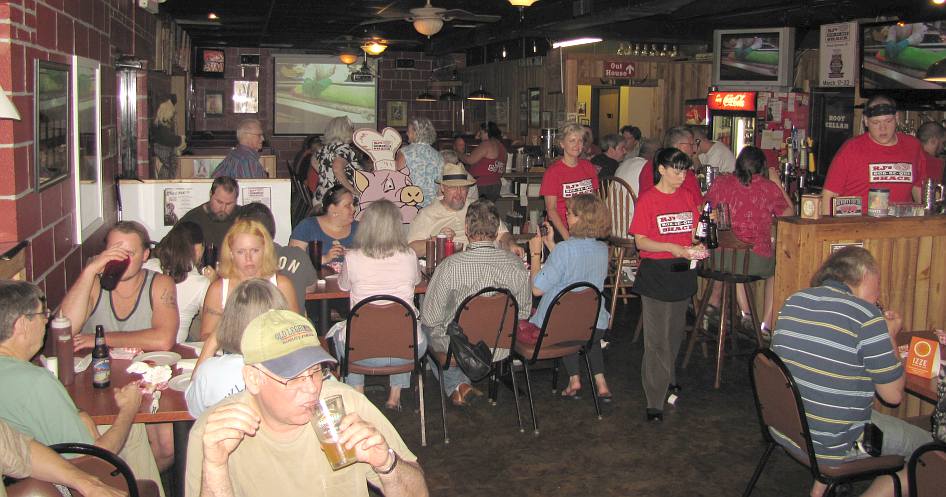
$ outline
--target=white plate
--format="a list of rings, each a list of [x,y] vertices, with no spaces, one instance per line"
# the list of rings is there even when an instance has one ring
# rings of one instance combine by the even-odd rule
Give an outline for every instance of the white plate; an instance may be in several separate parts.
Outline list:
[[[184,392],[189,384],[191,379],[191,372],[187,372],[171,378],[168,382],[168,387],[173,390],[177,391]]]
[[[155,366],[161,366],[163,365],[172,366],[181,359],[180,355],[174,352],[166,351],[156,351],[140,354],[134,358],[134,362],[142,362],[146,361]]]

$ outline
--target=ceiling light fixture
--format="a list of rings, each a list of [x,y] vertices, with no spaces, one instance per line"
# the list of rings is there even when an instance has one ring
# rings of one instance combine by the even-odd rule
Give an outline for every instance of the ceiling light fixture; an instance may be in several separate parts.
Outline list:
[[[426,90],[418,95],[415,100],[419,102],[434,102],[438,101],[437,97],[436,97],[428,91]]]
[[[384,40],[376,39],[372,39],[365,42],[361,47],[365,52],[373,56],[377,56],[384,52],[388,47]]]
[[[577,38],[555,42],[553,43],[552,48],[559,48],[576,46],[601,42],[603,38],[595,37],[580,37],[582,38]]]
[[[510,4],[515,7],[524,8],[529,7],[539,0],[508,0]]]
[[[209,12],[207,16],[208,19],[211,20],[219,20],[219,16],[215,13],[213,12]]]
[[[456,101],[460,100],[460,96],[454,93],[452,89],[449,89],[445,92],[440,94],[439,99],[441,101]]]
[[[467,98],[468,100],[481,101],[492,101],[496,99],[489,93],[480,86],[478,90],[473,91]]]
[[[353,64],[358,61],[359,55],[350,48],[346,48],[341,50],[339,54],[339,60],[343,63],[347,65]]]
[[[444,23],[444,19],[440,17],[417,17],[407,19],[412,20],[413,26],[417,32],[430,38],[433,35],[439,32],[442,28]]]
[[[932,3],[935,5],[943,5],[945,2],[946,4],[946,0],[932,0]]]

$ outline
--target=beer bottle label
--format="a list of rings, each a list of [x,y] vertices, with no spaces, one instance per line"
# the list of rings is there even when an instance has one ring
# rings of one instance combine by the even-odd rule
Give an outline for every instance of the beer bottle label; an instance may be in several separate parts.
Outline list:
[[[93,370],[93,384],[107,384],[110,380],[110,361],[106,358],[98,358],[93,360],[92,366]]]
[[[696,235],[697,238],[703,240],[707,235],[707,227],[706,223],[701,219],[697,226]]]

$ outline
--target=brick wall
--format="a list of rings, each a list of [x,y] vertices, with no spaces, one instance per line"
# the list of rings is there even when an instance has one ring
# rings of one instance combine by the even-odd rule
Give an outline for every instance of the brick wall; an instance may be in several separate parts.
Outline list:
[[[0,2],[0,84],[10,95],[21,116],[21,121],[0,120],[0,241],[31,240],[26,255],[27,277],[45,289],[51,307],[59,304],[67,288],[77,277],[85,258],[101,249],[105,229],[100,230],[81,246],[75,238],[74,217],[74,188],[71,179],[60,182],[40,192],[34,190],[33,122],[34,64],[37,59],[70,64],[73,54],[93,59],[102,63],[101,79],[103,140],[102,146],[104,154],[116,149],[108,144],[117,138],[116,74],[112,62],[120,52],[148,60],[153,52],[155,23],[152,15],[136,7],[134,0],[10,0]],[[103,158],[106,226],[115,221],[112,179],[118,171],[117,156],[113,153]],[[146,81],[139,81],[139,97],[146,94]],[[147,121],[147,106],[143,105],[143,116]]]
[[[240,121],[250,116],[261,120],[268,141],[278,156],[278,176],[287,178],[286,163],[292,159],[301,146],[304,138],[300,136],[273,136],[273,55],[284,52],[272,49],[241,47],[225,48],[227,63],[224,78],[194,78],[194,94],[191,109],[198,109],[193,118],[193,131],[211,131],[234,130]],[[435,59],[418,52],[386,52],[380,59],[378,86],[378,106],[379,128],[385,126],[388,101],[400,100],[408,103],[408,117],[418,116],[430,118],[438,131],[451,133],[451,111],[455,105],[448,102],[417,102],[413,99],[428,87]],[[259,80],[259,114],[233,114],[232,92],[233,80]],[[219,117],[207,117],[203,111],[204,96],[208,90],[224,92],[224,115]],[[239,61],[240,54],[259,54],[261,66],[258,79],[250,69],[242,76]],[[395,61],[398,57],[415,60],[415,69],[395,69]],[[406,128],[401,126],[400,130],[406,132]]]

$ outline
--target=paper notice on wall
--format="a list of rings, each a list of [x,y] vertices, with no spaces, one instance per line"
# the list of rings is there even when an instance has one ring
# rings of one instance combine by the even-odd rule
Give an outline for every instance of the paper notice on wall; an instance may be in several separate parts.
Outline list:
[[[261,203],[272,209],[271,187],[241,187],[240,197],[243,201],[243,206],[254,202]]]
[[[779,149],[783,146],[782,140],[783,130],[762,130],[760,148],[767,150],[772,150]]]
[[[198,178],[209,178],[221,161],[219,158],[213,158],[209,159],[194,159],[194,173],[193,177]]]
[[[791,93],[787,93],[787,111],[790,112],[794,112],[795,110],[795,94]]]
[[[767,120],[772,121],[778,122],[782,121],[782,108],[783,102],[779,100],[770,100],[768,104],[768,108],[769,112],[767,116]]]
[[[192,195],[192,190],[189,188],[165,188],[161,198],[162,204],[159,212],[163,212],[163,226],[173,226],[179,219],[182,216],[195,206]]]

